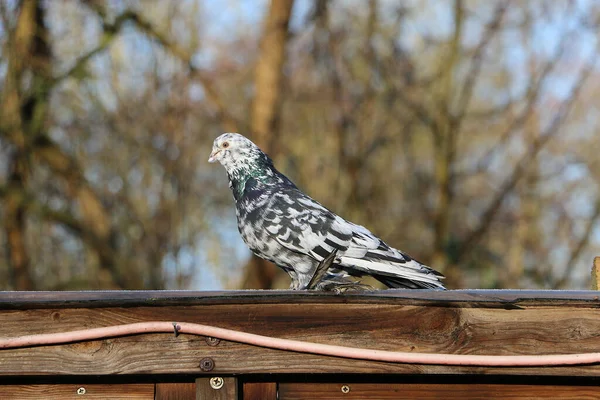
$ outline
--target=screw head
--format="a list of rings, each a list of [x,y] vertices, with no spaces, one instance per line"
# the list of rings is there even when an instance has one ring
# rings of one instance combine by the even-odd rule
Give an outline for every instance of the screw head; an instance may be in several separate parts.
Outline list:
[[[341,388],[342,393],[344,393],[345,394],[350,392],[350,387],[347,385],[343,385]]]
[[[224,379],[221,377],[211,377],[209,381],[211,388],[217,390],[221,389],[224,385]]]
[[[210,358],[206,357],[208,358],[203,358],[200,362],[200,367],[202,371],[207,372],[208,372],[214,369],[214,361]]]
[[[86,389],[83,387],[79,387],[76,392],[78,396],[79,395],[85,395],[86,393]]]
[[[216,346],[220,343],[220,339],[212,337],[206,337],[205,342],[210,346]]]

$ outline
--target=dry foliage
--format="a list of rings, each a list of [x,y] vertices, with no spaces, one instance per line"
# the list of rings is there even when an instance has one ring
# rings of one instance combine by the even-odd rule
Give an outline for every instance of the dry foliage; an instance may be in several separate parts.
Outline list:
[[[106,2],[97,0],[61,2],[27,1],[0,3],[0,289],[178,288],[221,286],[286,287],[287,278],[255,260],[242,267],[248,256],[236,232],[232,201],[223,170],[205,163],[213,140],[221,131],[239,131],[252,137],[273,155],[277,165],[305,191],[341,215],[368,227],[390,243],[448,275],[448,287],[586,287],[590,260],[599,247],[600,187],[597,124],[599,96],[597,63],[600,7],[592,2],[440,1],[325,1],[296,2],[280,0],[258,7],[255,2],[151,1]]]

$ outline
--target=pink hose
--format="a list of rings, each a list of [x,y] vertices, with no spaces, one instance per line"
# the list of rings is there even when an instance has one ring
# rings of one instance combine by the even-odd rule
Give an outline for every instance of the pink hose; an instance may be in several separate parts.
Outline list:
[[[0,339],[0,349],[22,348],[22,347],[60,344],[137,334],[177,332],[211,337],[268,348],[314,354],[355,359],[403,363],[439,365],[485,366],[509,367],[520,366],[526,367],[592,364],[600,362],[600,353],[563,354],[559,355],[519,355],[515,356],[469,355],[397,352],[314,343],[296,340],[276,338],[216,327],[191,323],[178,323],[159,321],[154,321],[80,330],[68,332],[32,335]]]

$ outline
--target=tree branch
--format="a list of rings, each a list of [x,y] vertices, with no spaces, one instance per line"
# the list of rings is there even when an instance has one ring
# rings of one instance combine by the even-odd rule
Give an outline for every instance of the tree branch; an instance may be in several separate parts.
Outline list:
[[[595,59],[598,52],[598,43],[593,55],[585,67],[579,74],[577,82],[568,99],[563,102],[548,128],[534,140],[528,151],[523,155],[516,165],[511,174],[505,181],[496,195],[488,207],[481,216],[479,225],[474,229],[470,233],[458,249],[455,262],[457,262],[468,253],[488,230],[494,218],[497,214],[506,196],[512,191],[516,184],[530,165],[535,161],[536,156],[548,141],[555,136],[578,96],[581,89],[589,76],[594,69],[596,64]]]
[[[562,35],[556,54],[544,66],[538,78],[532,81],[528,87],[526,97],[527,103],[521,112],[507,127],[504,132],[500,135],[500,139],[477,161],[473,173],[488,169],[494,155],[508,140],[527,120],[531,115],[534,108],[541,94],[541,90],[546,80],[554,68],[559,62],[573,37],[573,32]]]
[[[130,18],[140,29],[159,43],[167,50],[187,66],[191,72],[191,77],[201,83],[204,89],[207,98],[213,105],[216,108],[218,117],[226,130],[236,132],[241,125],[239,121],[227,111],[228,110],[210,79],[203,74],[198,68],[194,66],[192,60],[193,54],[189,52],[170,40],[163,34],[154,28],[151,23],[138,14],[132,12]]]
[[[125,12],[116,18],[114,23],[109,25],[103,24],[104,28],[104,32],[102,37],[98,46],[76,60],[75,64],[70,68],[61,74],[56,76],[52,80],[51,85],[53,86],[72,76],[78,74],[91,58],[97,54],[105,50],[114,40],[124,24],[128,21],[132,20],[134,14],[130,12]]]
[[[465,114],[470,102],[475,84],[480,72],[483,61],[483,52],[492,39],[499,30],[501,22],[507,8],[508,2],[497,4],[493,19],[488,26],[474,52],[469,70],[466,76],[466,80],[462,87],[458,100],[457,111],[453,117],[457,125],[457,129]]]

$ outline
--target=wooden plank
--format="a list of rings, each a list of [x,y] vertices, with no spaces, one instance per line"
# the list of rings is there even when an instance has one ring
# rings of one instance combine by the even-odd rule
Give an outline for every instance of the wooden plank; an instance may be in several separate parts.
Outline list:
[[[600,350],[600,311],[594,308],[571,308],[562,306],[529,307],[521,309],[469,308],[368,304],[249,304],[242,306],[232,304],[178,307],[7,310],[0,313],[0,338],[48,332],[57,332],[154,320],[197,322],[271,336],[374,349],[437,353],[468,354],[540,354],[575,353]],[[544,368],[505,368],[432,366],[360,361],[273,350],[223,341],[216,346],[207,345],[205,338],[188,335],[152,334],[109,339],[75,344],[5,350],[0,351],[0,376],[148,374],[197,374],[320,373],[460,374],[520,374],[600,376],[600,365]],[[202,370],[200,360],[212,357],[215,367],[208,371]]]
[[[84,399],[121,399],[150,400],[154,399],[154,384],[35,384],[33,385],[0,385],[0,399],[7,400],[25,400],[30,399],[34,400],[45,399],[75,399],[79,400]]]
[[[255,290],[241,291],[88,291],[66,292],[0,292],[0,309],[27,309],[70,308],[164,306],[180,306],[222,304],[276,304],[289,303],[298,304],[302,303],[355,304],[391,304],[444,306],[451,307],[517,308],[522,307],[564,304],[573,307],[600,307],[598,291],[542,291],[520,290],[453,290],[443,291],[421,290],[387,290],[363,293],[347,293],[343,295],[319,291]]]
[[[277,384],[274,382],[243,382],[243,400],[277,400]]]
[[[600,257],[595,257],[592,269],[592,273],[591,274],[592,280],[591,284],[592,290],[596,291],[600,290]]]
[[[196,387],[195,383],[156,383],[154,400],[194,400],[196,397]]]
[[[279,400],[301,400],[312,399],[329,400],[340,399],[347,400],[360,399],[381,400],[404,399],[455,399],[459,400],[470,399],[541,399],[554,398],[580,400],[578,399],[600,399],[600,393],[596,386],[529,385],[523,384],[514,385],[506,384],[393,384],[341,383],[337,384],[329,383],[280,383],[279,388]]]
[[[196,379],[196,400],[238,400],[238,388],[237,379],[232,377],[212,377],[210,378],[200,378]]]

